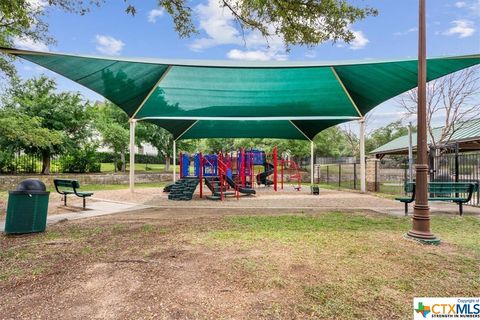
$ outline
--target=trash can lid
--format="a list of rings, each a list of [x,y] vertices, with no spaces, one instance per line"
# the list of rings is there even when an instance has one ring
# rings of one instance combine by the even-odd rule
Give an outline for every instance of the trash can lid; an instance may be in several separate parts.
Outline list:
[[[37,179],[26,179],[18,184],[16,191],[22,191],[26,192],[37,191],[41,191],[45,192],[46,188],[45,184],[41,181]]]

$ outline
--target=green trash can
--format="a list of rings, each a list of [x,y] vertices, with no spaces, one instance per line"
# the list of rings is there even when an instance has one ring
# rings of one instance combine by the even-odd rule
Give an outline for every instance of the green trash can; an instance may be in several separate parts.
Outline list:
[[[15,191],[9,191],[6,219],[4,232],[7,234],[20,234],[40,232],[45,231],[47,217],[49,197],[49,193],[46,189],[45,185],[42,181],[34,179],[27,179],[20,183]]]

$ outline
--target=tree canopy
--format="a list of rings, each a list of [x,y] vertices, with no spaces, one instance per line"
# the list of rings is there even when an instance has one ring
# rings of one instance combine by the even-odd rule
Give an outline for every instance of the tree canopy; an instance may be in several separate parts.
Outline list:
[[[16,129],[18,136],[24,138],[18,139],[19,147],[41,153],[43,160],[42,173],[49,173],[51,155],[66,149],[74,149],[85,143],[90,136],[89,131],[90,116],[87,112],[88,104],[79,93],[65,92],[58,92],[55,81],[44,76],[37,77],[23,81],[17,78],[13,78],[10,86],[2,97],[3,113],[11,120],[1,122],[3,132],[14,134]],[[15,130],[14,124],[18,125]],[[27,120],[31,118],[31,123]]]
[[[92,6],[97,6],[104,2],[104,0],[53,0],[43,1],[21,0],[15,0],[13,1],[0,1],[0,46],[5,47],[13,47],[16,41],[22,41],[26,42],[52,44],[56,41],[49,35],[49,26],[45,19],[46,14],[45,7],[48,6],[55,7],[68,12],[83,14],[87,13]],[[0,54],[0,70],[10,76],[15,75],[15,69],[12,63],[13,57],[4,54]]]
[[[367,153],[395,139],[399,137],[404,136],[408,134],[408,127],[402,124],[402,120],[398,120],[387,125],[383,127],[378,128],[371,133],[366,140],[365,147]],[[415,131],[416,131],[416,128],[411,128]]]
[[[355,38],[355,33],[351,30],[350,25],[369,16],[377,16],[378,10],[367,6],[363,7],[355,5],[353,0],[300,0],[296,1],[288,0],[218,0],[218,4],[233,16],[243,35],[245,30],[259,31],[266,41],[273,37],[279,37],[288,49],[292,45],[314,46],[330,40],[349,42]],[[106,0],[50,0],[46,1],[16,0],[14,1],[0,1],[0,46],[7,47],[13,47],[15,42],[22,41],[29,43],[36,43],[52,44],[56,42],[49,32],[49,27],[46,17],[48,8],[56,8],[64,11],[84,15],[93,8],[103,4]],[[158,6],[166,11],[172,18],[175,30],[180,37],[190,37],[199,32],[193,17],[193,0],[157,0]],[[15,71],[11,56],[0,53],[0,70],[10,76],[14,75]],[[124,0],[126,13],[136,15],[136,7],[128,0]]]
[[[379,13],[376,9],[368,7],[361,7],[348,3],[354,1],[340,0],[301,0],[297,1],[287,0],[219,0],[219,5],[231,13],[241,30],[257,30],[266,38],[277,36],[281,38],[286,46],[295,45],[304,45],[313,46],[329,40],[350,42],[356,37],[350,28],[351,24],[368,16],[375,16]],[[158,0],[159,6],[164,8],[172,17],[176,30],[181,37],[189,37],[196,33],[197,29],[192,18],[192,1],[184,0]]]

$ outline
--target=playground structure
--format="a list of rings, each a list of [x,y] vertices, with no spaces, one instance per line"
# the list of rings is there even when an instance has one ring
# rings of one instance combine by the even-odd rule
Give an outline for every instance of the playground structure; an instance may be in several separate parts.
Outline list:
[[[232,153],[205,154],[199,153],[192,155],[184,153],[179,153],[180,179],[166,190],[170,192],[169,199],[174,200],[191,200],[198,184],[200,185],[200,198],[204,197],[203,190],[204,185],[213,193],[205,198],[212,200],[222,200],[228,196],[233,196],[239,199],[240,195],[249,195],[256,194],[255,188],[262,186],[268,187],[272,186],[276,192],[280,183],[280,189],[284,190],[285,175],[289,176],[291,182],[295,183],[294,187],[298,192],[301,188],[301,175],[297,163],[292,160],[279,159],[276,146],[271,154],[263,151],[254,149],[247,150],[243,149]]]

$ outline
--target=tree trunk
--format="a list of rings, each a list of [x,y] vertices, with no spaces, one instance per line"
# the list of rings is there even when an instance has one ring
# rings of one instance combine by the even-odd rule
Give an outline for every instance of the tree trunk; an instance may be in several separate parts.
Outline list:
[[[121,171],[124,172],[126,171],[125,153],[124,151],[122,152],[121,153],[121,161],[122,165],[121,167]]]
[[[48,150],[44,150],[43,152],[42,150],[42,169],[41,174],[50,174],[50,153]]]
[[[170,158],[171,160],[170,156],[166,156],[165,159],[166,163],[165,161],[165,171],[170,171]]]

